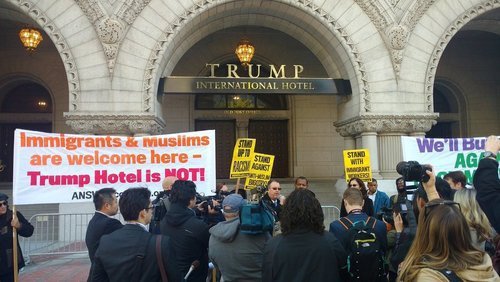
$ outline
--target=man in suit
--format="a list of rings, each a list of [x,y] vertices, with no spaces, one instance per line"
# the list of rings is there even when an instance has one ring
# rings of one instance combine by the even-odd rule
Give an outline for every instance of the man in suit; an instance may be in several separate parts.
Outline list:
[[[262,202],[269,207],[274,211],[273,214],[275,218],[276,221],[279,221],[282,206],[282,202],[284,198],[281,198],[281,189],[280,184],[278,181],[274,180],[270,180],[268,184],[267,191],[263,197],[261,198],[261,202]]]
[[[167,281],[181,281],[181,277],[169,238],[162,235],[154,235],[148,232],[147,226],[151,221],[153,207],[150,200],[151,192],[146,188],[131,188],[124,191],[121,196],[119,203],[121,213],[126,222],[124,227],[110,234],[103,236],[94,258],[94,263],[92,273],[92,281]]]
[[[99,244],[99,240],[103,235],[108,234],[118,229],[122,228],[123,225],[116,219],[112,218],[112,216],[116,215],[118,211],[118,204],[116,196],[116,190],[112,188],[104,188],[95,192],[93,199],[96,211],[88,225],[85,240],[89,254],[89,258],[93,263],[94,256]]]

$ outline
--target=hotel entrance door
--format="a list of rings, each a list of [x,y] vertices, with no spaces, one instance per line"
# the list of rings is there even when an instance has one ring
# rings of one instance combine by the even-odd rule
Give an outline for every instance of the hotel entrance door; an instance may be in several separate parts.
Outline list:
[[[256,144],[255,151],[260,153],[274,155],[275,157],[272,174],[272,178],[284,178],[289,177],[288,162],[288,120],[249,120],[248,134],[249,138],[254,138],[257,140]]]

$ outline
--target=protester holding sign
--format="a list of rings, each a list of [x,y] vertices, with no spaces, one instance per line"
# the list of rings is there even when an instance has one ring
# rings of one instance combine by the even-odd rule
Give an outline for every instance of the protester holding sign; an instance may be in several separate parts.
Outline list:
[[[498,154],[500,147],[500,140],[495,136],[489,136],[486,142],[484,158],[479,162],[479,166],[474,177],[474,185],[477,190],[477,200],[493,226],[497,232],[500,232],[500,208],[498,207],[500,203],[500,180],[498,176],[499,163],[498,162]]]
[[[5,282],[14,281],[14,272],[25,266],[24,260],[21,249],[18,242],[17,247],[18,269],[14,270],[13,265],[14,252],[13,245],[13,228],[17,228],[17,234],[25,237],[29,237],[33,234],[34,228],[25,218],[20,212],[16,211],[15,216],[8,205],[8,196],[0,192],[0,281]]]
[[[496,231],[500,233],[500,210],[498,206],[500,203],[500,180],[498,176],[499,171],[498,154],[500,147],[500,140],[495,136],[489,136],[485,144],[485,149],[484,158],[479,162],[479,166],[474,177],[474,185],[477,190],[477,194],[476,199]],[[493,263],[496,271],[500,274],[500,239],[496,246],[496,252],[493,258]]]

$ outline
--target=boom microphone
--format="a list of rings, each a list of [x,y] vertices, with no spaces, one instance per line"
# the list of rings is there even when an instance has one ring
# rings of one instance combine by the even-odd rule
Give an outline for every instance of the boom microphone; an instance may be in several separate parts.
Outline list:
[[[193,271],[197,268],[198,268],[200,264],[199,260],[194,260],[196,261],[193,261],[190,267],[188,272],[187,273],[184,278],[184,280],[187,280],[189,276],[192,272]]]

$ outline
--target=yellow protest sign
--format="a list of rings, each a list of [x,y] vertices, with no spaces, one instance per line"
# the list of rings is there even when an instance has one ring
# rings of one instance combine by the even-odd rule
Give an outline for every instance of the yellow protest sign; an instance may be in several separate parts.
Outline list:
[[[251,164],[256,142],[256,139],[244,138],[239,138],[236,142],[233,152],[233,156],[230,171],[230,179],[242,178],[247,177],[250,171],[250,164]]]
[[[274,155],[270,155],[258,153],[254,153],[252,160],[249,174],[246,179],[245,184],[245,189],[248,190],[254,189],[258,186],[267,186],[268,181],[270,180],[273,167],[274,159]]]
[[[345,169],[346,181],[352,178],[359,178],[364,181],[367,182],[371,181],[372,177],[372,173],[371,168],[369,151],[366,149],[360,149],[358,150],[344,150],[343,152]]]

